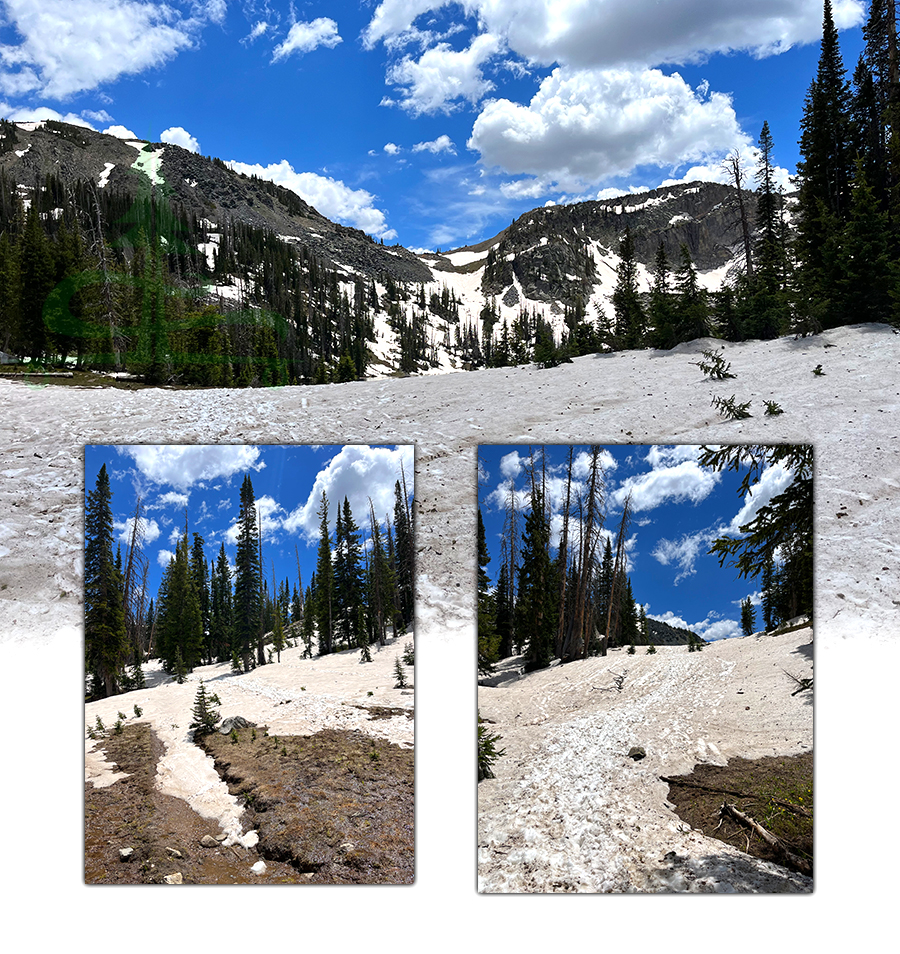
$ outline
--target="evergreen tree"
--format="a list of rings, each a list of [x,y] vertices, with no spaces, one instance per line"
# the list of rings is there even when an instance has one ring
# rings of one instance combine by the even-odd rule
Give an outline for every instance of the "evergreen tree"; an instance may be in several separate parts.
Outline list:
[[[680,248],[681,262],[675,278],[676,292],[674,303],[675,313],[675,335],[677,342],[691,341],[709,334],[709,313],[706,293],[700,286],[690,252],[687,245],[683,243]]]
[[[642,346],[646,327],[646,321],[638,287],[638,274],[633,240],[628,226],[620,242],[616,284],[612,297],[615,319],[612,339],[615,349],[636,348]]]
[[[400,480],[395,482],[394,527],[396,543],[396,563],[395,568],[396,582],[402,625],[405,630],[412,624],[414,616],[414,542],[411,513],[409,507],[404,474],[402,485]]]
[[[194,730],[194,737],[215,732],[221,717],[218,710],[215,706],[215,701],[207,691],[204,682],[200,680],[192,712],[193,719],[189,727]]]
[[[361,550],[358,528],[354,521],[348,498],[344,497],[343,508],[337,507],[336,546],[334,565],[334,602],[337,613],[337,630],[340,638],[348,649],[359,645],[360,635],[358,626],[359,620],[359,608],[364,599],[361,565]]]
[[[499,659],[499,642],[496,625],[496,603],[493,595],[490,591],[490,581],[485,568],[491,559],[486,544],[484,525],[480,506],[477,512],[477,559],[478,565],[477,578],[478,624],[478,674],[488,674],[494,671],[494,663]]]
[[[219,662],[230,659],[232,652],[233,610],[232,597],[231,574],[223,542],[220,549],[211,577],[209,640],[209,655]]]
[[[521,561],[519,567],[518,633],[525,644],[525,671],[533,671],[550,665],[555,639],[557,621],[553,612],[553,586],[550,550],[550,527],[544,503],[544,486],[532,473],[531,507],[525,521],[522,539]]]
[[[86,672],[93,677],[95,694],[109,696],[118,692],[118,684],[128,650],[123,607],[122,580],[116,568],[112,550],[113,538],[113,524],[109,478],[104,464],[99,472],[94,490],[88,493],[85,508],[85,553],[84,568],[85,658]]]
[[[259,554],[259,535],[252,483],[248,474],[244,479],[241,486],[237,545],[235,563],[233,646],[240,658],[245,672],[251,670],[253,662],[252,645],[258,633],[260,617],[262,587]]]
[[[754,632],[755,622],[755,610],[749,597],[741,601],[740,605],[741,611],[741,626],[744,636],[750,636]]]
[[[325,655],[334,651],[333,637],[334,631],[334,572],[328,523],[328,499],[323,490],[319,509],[320,527],[320,535],[317,554],[315,599],[316,605],[315,615],[318,631],[319,655]]]

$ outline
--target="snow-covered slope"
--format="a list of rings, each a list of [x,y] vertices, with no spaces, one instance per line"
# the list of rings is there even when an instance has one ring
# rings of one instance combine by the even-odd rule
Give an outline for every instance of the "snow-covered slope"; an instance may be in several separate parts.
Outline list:
[[[528,941],[548,943],[560,920],[534,925],[527,908],[512,898],[499,921],[474,900],[475,527],[476,447],[479,442],[813,442],[816,448],[817,828],[820,839],[814,918],[833,919],[848,905],[877,905],[893,880],[888,854],[860,853],[856,843],[839,835],[847,806],[858,803],[861,772],[869,792],[890,792],[885,728],[892,723],[893,678],[900,669],[900,562],[900,335],[884,324],[839,328],[814,338],[723,344],[735,380],[708,382],[694,363],[707,342],[695,342],[668,352],[629,352],[580,358],[556,369],[523,368],[268,391],[127,391],[32,386],[0,380],[0,425],[0,699],[24,730],[7,741],[7,757],[20,792],[23,779],[34,818],[53,821],[73,881],[80,862],[82,758],[80,605],[83,483],[82,446],[94,442],[416,442],[417,598],[417,899],[426,906],[453,903],[457,913],[479,927],[481,940],[514,941],[529,920]],[[25,860],[23,879],[46,878],[45,851],[37,850],[35,825],[8,835],[8,856]],[[751,401],[752,419],[727,423],[709,405],[713,395]],[[663,925],[640,930],[663,941],[681,916],[670,906]],[[733,911],[708,912],[707,927],[733,931]],[[594,927],[594,915],[584,909],[567,921],[567,929]],[[779,417],[763,417],[763,400],[776,400],[785,410]],[[68,808],[60,807],[59,786],[68,790]],[[835,940],[848,932],[835,921]]]

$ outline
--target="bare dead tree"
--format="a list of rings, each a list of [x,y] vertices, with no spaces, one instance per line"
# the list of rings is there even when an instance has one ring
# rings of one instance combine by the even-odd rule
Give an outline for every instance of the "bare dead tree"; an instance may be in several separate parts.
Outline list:
[[[620,578],[623,574],[626,560],[625,547],[625,541],[631,517],[631,494],[629,493],[623,505],[623,511],[618,532],[616,550],[610,592],[606,633],[601,644],[601,655],[606,656],[610,637],[618,626],[619,606],[621,595],[618,591]]]
[[[752,241],[745,198],[744,180],[745,176],[739,152],[734,151],[724,160],[723,164],[734,188],[733,203],[739,218],[745,259],[745,273],[748,280],[753,278]]]

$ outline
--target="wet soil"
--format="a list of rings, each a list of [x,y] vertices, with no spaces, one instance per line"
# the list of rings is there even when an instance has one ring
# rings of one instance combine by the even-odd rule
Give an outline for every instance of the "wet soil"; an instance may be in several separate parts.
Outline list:
[[[156,764],[166,748],[147,723],[136,723],[125,727],[120,735],[112,733],[101,743],[109,759],[130,776],[104,788],[96,788],[90,783],[85,783],[85,861],[84,876],[86,884],[166,884],[165,877],[180,874],[184,884],[298,883],[302,880],[291,866],[267,862],[267,871],[259,876],[249,870],[260,858],[259,851],[238,846],[206,848],[199,844],[204,835],[219,835],[218,824],[198,815],[181,799],[162,794],[155,788]],[[129,860],[122,861],[119,851],[130,847],[133,851]]]
[[[793,866],[756,834],[729,817],[720,818],[720,809],[724,801],[733,805],[786,843],[792,852],[811,864],[813,859],[813,755],[812,751],[795,756],[769,757],[753,760],[734,758],[725,766],[699,764],[690,774],[670,778],[669,799],[676,807],[677,814],[693,828],[757,857],[789,867]]]
[[[243,830],[257,829],[261,841],[254,849],[200,845],[203,835],[219,836],[218,824],[197,814],[181,799],[161,794],[155,787],[156,765],[165,747],[147,723],[134,723],[101,742],[107,758],[130,775],[103,789],[85,783],[85,884],[163,884],[167,876],[180,874],[184,884],[298,884],[321,883],[409,884],[414,878],[414,752],[356,732],[324,731],[308,737],[269,737],[264,728],[240,730],[234,736],[210,735],[197,740],[212,755],[231,792],[244,802]],[[258,875],[249,870],[258,860],[265,860],[266,871]],[[130,860],[121,860],[121,848],[132,848]]]
[[[244,800],[246,825],[259,833],[258,851],[265,858],[289,863],[309,883],[411,884],[414,878],[414,752],[361,733],[324,730],[311,736],[269,736],[264,729],[247,728],[227,736],[216,733],[197,740],[214,759],[216,767],[232,793]]]

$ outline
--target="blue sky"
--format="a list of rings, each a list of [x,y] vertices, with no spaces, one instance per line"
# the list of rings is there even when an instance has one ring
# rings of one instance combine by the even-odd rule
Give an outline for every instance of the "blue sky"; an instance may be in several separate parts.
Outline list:
[[[603,447],[607,515],[603,526],[614,550],[625,497],[631,492],[632,519],[626,539],[628,566],[635,600],[644,606],[649,616],[693,630],[709,641],[741,635],[739,602],[749,596],[759,607],[759,580],[739,579],[733,567],[720,567],[718,559],[707,552],[716,536],[737,533],[737,527],[750,521],[757,510],[787,486],[791,476],[778,465],[766,469],[746,500],[737,493],[744,472],[715,472],[698,464],[698,446],[607,445]],[[505,505],[512,481],[522,509],[528,506],[526,465],[532,454],[544,454],[549,498],[552,506],[552,545],[558,546],[565,492],[568,445],[547,445],[542,448],[485,445],[479,448],[479,499],[491,561],[486,570],[494,582],[499,571]],[[586,479],[590,447],[575,446],[572,500]],[[761,615],[757,609],[757,628],[762,628]],[[518,532],[524,525],[524,510]]]
[[[527,209],[548,203],[595,198],[684,179],[723,178],[722,159],[737,149],[752,171],[753,151],[764,119],[769,121],[783,178],[795,169],[802,102],[816,68],[822,18],[822,0],[390,0],[281,2],[270,0],[0,0],[0,115],[11,119],[60,118],[140,138],[173,142],[291,187],[327,216],[410,248],[450,248],[490,237]],[[861,49],[866,0],[832,0],[849,76]]]
[[[149,565],[150,592],[155,598],[163,572],[184,530],[187,506],[190,544],[196,531],[203,537],[207,560],[216,559],[222,543],[233,569],[240,488],[246,474],[250,476],[263,530],[263,569],[271,587],[273,572],[279,583],[287,577],[292,590],[298,579],[298,555],[304,588],[308,586],[315,568],[319,533],[319,509],[323,490],[329,501],[329,528],[334,533],[336,506],[348,498],[355,521],[368,538],[368,497],[373,501],[376,517],[383,523],[387,513],[393,522],[394,488],[403,467],[408,492],[413,493],[413,447],[374,446],[182,445],[88,445],[85,449],[85,488],[93,491],[100,468],[105,464],[110,478],[115,539],[125,555],[138,492],[145,508],[145,551]]]

